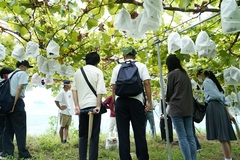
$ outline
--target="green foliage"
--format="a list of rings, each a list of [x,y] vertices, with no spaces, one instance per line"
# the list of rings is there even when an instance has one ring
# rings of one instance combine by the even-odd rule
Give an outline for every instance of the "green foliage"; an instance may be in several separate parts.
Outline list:
[[[29,149],[31,154],[38,160],[46,160],[44,159],[53,160],[63,160],[78,159],[79,154],[78,153],[78,133],[74,132],[69,134],[70,138],[69,143],[65,144],[62,144],[59,139],[59,136],[52,134],[45,134],[34,136],[29,135],[27,139],[27,145]],[[218,160],[224,158],[220,145],[219,141],[207,141],[204,133],[198,133],[198,138],[203,149],[203,150],[197,153],[198,159],[203,160]],[[151,137],[151,135],[147,135],[148,152],[151,160],[164,160],[168,159],[168,153],[165,142],[161,141],[159,135],[157,135],[157,139]],[[105,140],[107,136],[106,134],[101,134],[99,144],[99,160],[115,160],[119,159],[118,149],[108,149],[110,150],[105,149]],[[183,160],[182,154],[178,145],[171,145],[171,160]],[[232,156],[236,159],[240,159],[239,153],[239,149],[240,141],[232,141]],[[135,152],[135,146],[134,139],[133,135],[130,136],[131,154],[133,160],[137,160]],[[15,152],[16,158],[18,153]]]
[[[138,51],[137,60],[145,63],[149,69],[153,79],[160,76],[159,71],[156,45],[153,45],[155,38],[161,39],[160,50],[161,60],[163,71],[163,75],[167,74],[165,62],[167,55],[167,37],[173,31],[180,32],[180,36],[189,35],[195,41],[199,32],[203,30],[207,32],[212,40],[217,43],[217,55],[215,59],[198,58],[198,55],[183,55],[178,52],[176,52],[182,61],[185,68],[188,72],[195,79],[194,75],[198,68],[210,68],[215,72],[221,72],[232,65],[238,68],[239,64],[238,61],[240,57],[239,41],[234,42],[237,34],[223,35],[221,29],[221,23],[219,15],[182,33],[181,31],[203,19],[217,13],[217,11],[211,14],[203,11],[211,5],[215,10],[219,9],[220,0],[206,2],[202,0],[193,1],[189,0],[164,0],[164,7],[169,7],[164,12],[163,22],[158,31],[153,32],[151,31],[147,32],[145,39],[136,39],[128,37],[114,28],[114,18],[119,11],[123,6],[131,14],[136,12],[138,14],[144,10],[143,6],[130,3],[116,3],[112,0],[106,0],[82,1],[83,6],[79,6],[76,2],[69,2],[61,1],[55,4],[49,4],[48,1],[22,0],[10,0],[6,1],[0,1],[0,10],[1,8],[0,20],[6,21],[7,25],[0,23],[1,31],[0,43],[6,46],[7,59],[1,60],[1,66],[6,66],[15,67],[16,60],[10,57],[15,44],[23,45],[25,48],[28,41],[34,41],[40,44],[40,51],[41,55],[46,56],[46,48],[50,40],[55,40],[60,46],[60,57],[56,60],[61,64],[71,65],[75,70],[84,64],[83,58],[90,51],[98,51],[103,59],[101,66],[104,70],[106,84],[110,81],[112,69],[116,64],[112,59],[115,56],[122,58],[120,48],[126,46],[132,46]],[[152,83],[153,92],[158,92],[160,87],[156,81]],[[44,76],[46,75],[39,73],[37,66],[30,70],[30,75],[36,72]],[[55,73],[54,78],[58,80],[65,78]],[[31,59],[32,64],[36,64],[36,59]],[[52,87],[55,92],[57,88],[55,85],[47,87]],[[220,82],[224,82],[222,75]],[[188,9],[197,10],[191,12]],[[176,12],[176,8],[180,10]],[[233,86],[225,86],[231,88]]]

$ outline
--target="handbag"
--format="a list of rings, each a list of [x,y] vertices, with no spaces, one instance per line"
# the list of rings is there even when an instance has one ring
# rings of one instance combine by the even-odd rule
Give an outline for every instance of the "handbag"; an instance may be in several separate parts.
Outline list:
[[[193,120],[194,122],[199,123],[202,121],[206,113],[206,108],[205,104],[203,104],[199,103],[195,98],[194,100],[194,107]]]
[[[80,68],[81,72],[82,72],[83,76],[89,87],[96,97],[97,97],[96,91],[95,90],[88,80],[87,76],[86,75],[84,70],[82,69],[84,68]],[[107,112],[106,105],[104,102],[101,102],[101,106],[100,113],[103,114]]]

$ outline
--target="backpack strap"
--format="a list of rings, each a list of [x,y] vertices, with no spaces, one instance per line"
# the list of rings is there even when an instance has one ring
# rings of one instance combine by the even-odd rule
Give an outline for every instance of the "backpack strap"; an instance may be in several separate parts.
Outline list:
[[[14,72],[11,74],[11,75],[8,79],[10,80],[13,76],[14,74],[22,70],[18,70]]]

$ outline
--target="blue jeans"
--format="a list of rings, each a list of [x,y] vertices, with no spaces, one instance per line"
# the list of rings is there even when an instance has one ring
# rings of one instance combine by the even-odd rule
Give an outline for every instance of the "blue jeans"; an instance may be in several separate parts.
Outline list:
[[[201,146],[196,135],[195,126],[193,121],[193,132],[196,144],[197,150],[201,149]]]
[[[183,116],[172,116],[171,118],[178,136],[178,139],[181,151],[183,156],[185,160],[196,160],[197,158],[196,148],[196,144],[193,132],[193,127],[192,125],[193,121],[191,116],[181,117]]]
[[[156,135],[155,124],[154,117],[152,109],[150,112],[149,110],[146,114],[146,124],[147,126],[147,121],[149,121],[150,127],[151,128],[152,136],[155,137]]]

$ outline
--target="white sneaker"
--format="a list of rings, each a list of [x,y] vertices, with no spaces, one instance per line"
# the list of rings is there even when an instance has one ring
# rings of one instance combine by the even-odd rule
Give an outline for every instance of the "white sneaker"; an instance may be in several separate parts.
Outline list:
[[[4,157],[0,156],[0,160],[6,160],[7,158],[8,157]]]
[[[197,148],[197,152],[203,151],[202,150],[202,148],[198,149]]]

